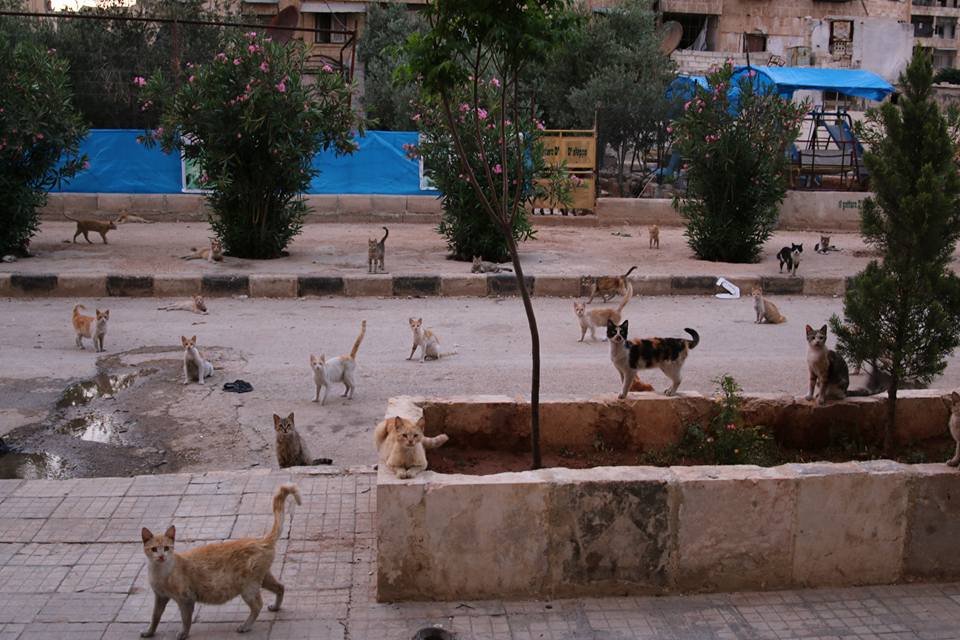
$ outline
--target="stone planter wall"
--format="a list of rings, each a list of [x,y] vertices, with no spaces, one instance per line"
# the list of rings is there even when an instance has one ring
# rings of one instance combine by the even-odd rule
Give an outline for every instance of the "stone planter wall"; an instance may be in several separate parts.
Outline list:
[[[413,480],[398,480],[381,466],[377,481],[378,597],[381,601],[593,596],[742,590],[894,583],[902,580],[960,579],[960,555],[955,552],[960,529],[960,473],[942,464],[905,465],[889,461],[793,464],[776,467],[611,467],[577,470],[561,468],[483,476],[447,475],[426,471]],[[419,399],[392,399],[387,414],[420,417]],[[425,404],[428,434],[438,431],[432,421],[440,401]],[[490,420],[512,424],[510,412],[501,407]],[[471,430],[464,429],[450,438],[464,438]],[[480,417],[476,404],[469,415]]]

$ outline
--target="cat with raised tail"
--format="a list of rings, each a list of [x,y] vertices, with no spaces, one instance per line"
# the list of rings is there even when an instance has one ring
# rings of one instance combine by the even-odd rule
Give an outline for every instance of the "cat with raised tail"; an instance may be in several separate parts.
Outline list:
[[[385,233],[383,237],[378,241],[374,238],[368,240],[368,272],[371,273],[385,272],[385,242],[389,234],[389,229],[383,225]]]
[[[675,394],[682,380],[682,368],[690,351],[699,344],[699,335],[695,330],[688,328],[684,329],[693,339],[656,337],[632,340],[628,338],[628,320],[618,325],[611,321],[607,322],[607,336],[610,342],[610,358],[621,378],[622,388],[619,398],[624,400],[634,384],[640,370],[658,367],[671,381],[673,385],[664,391],[664,395],[671,396]]]
[[[426,450],[440,447],[450,439],[444,433],[434,437],[426,437],[423,432],[424,420],[422,417],[416,422],[400,417],[391,417],[378,424],[375,431],[375,442],[380,462],[400,479],[411,479],[427,468]]]
[[[314,402],[318,402],[324,406],[331,383],[343,382],[345,389],[341,396],[352,399],[356,384],[355,380],[356,358],[360,345],[365,335],[366,323],[364,319],[361,323],[361,329],[350,353],[332,358],[327,360],[322,352],[319,358],[312,354],[310,356],[310,364],[313,371],[316,391]]]
[[[205,378],[212,376],[214,372],[214,367],[209,361],[205,360],[199,351],[196,346],[197,336],[195,335],[189,339],[181,335],[181,341],[184,348],[184,362],[183,371],[184,375],[183,384],[186,385],[192,380],[197,380],[200,385],[204,384]]]
[[[622,311],[632,297],[633,291],[632,283],[626,282],[626,292],[617,308],[596,308],[588,311],[585,304],[580,302],[574,302],[574,311],[581,329],[581,336],[578,342],[583,342],[588,329],[592,340],[596,340],[595,332],[597,328],[605,329],[608,322],[620,323]],[[606,342],[606,336],[602,339]]]
[[[632,266],[626,273],[620,276],[604,276],[592,278],[590,283],[591,291],[587,304],[591,304],[595,296],[600,295],[604,303],[617,295],[621,295],[625,296],[627,291],[628,277],[638,266]]]
[[[108,244],[107,239],[107,233],[111,230],[118,229],[114,221],[105,221],[73,218],[65,213],[62,214],[65,218],[76,223],[76,231],[73,237],[73,243],[77,243],[77,237],[82,234],[85,239],[88,243],[93,244],[87,234],[92,231],[100,234],[104,245]]]
[[[272,500],[274,520],[271,530],[262,538],[249,538],[210,544],[179,553],[175,552],[176,528],[172,525],[162,534],[155,534],[145,527],[141,532],[144,553],[148,560],[148,572],[149,582],[155,596],[150,626],[139,635],[144,638],[153,637],[168,603],[171,599],[178,605],[182,626],[176,640],[186,640],[190,632],[196,603],[211,604],[224,604],[238,596],[242,598],[249,608],[249,615],[236,631],[240,633],[250,632],[263,606],[261,590],[265,589],[275,594],[275,602],[267,607],[270,612],[279,611],[283,601],[285,588],[271,572],[277,542],[282,531],[285,499],[291,495],[297,504],[301,504],[300,493],[295,485],[286,484],[279,487]]]
[[[774,303],[764,298],[761,288],[754,288],[752,292],[756,317],[755,323],[763,323],[778,324],[786,322],[786,317],[782,315]]]
[[[72,313],[72,322],[76,335],[76,344],[80,349],[84,349],[82,338],[92,339],[96,353],[105,351],[104,342],[110,311],[96,309],[95,316],[86,316],[80,313],[80,309],[85,310],[84,305],[78,304],[74,306]]]

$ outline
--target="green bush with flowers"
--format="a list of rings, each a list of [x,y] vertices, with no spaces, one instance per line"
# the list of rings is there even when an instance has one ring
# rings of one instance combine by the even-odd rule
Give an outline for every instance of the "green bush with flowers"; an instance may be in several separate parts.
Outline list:
[[[327,65],[310,84],[301,76],[308,52],[302,41],[276,42],[262,34],[252,33],[227,35],[214,59],[203,64],[187,64],[186,78],[176,90],[160,72],[146,81],[140,77],[142,108],[160,110],[160,125],[142,140],[148,145],[159,143],[166,152],[181,149],[184,156],[198,165],[211,212],[210,225],[228,254],[245,258],[273,258],[281,256],[291,239],[300,232],[307,207],[302,197],[316,173],[311,160],[319,150],[333,147],[341,154],[350,154],[358,148],[352,135],[363,125],[351,107],[351,85]]]
[[[797,139],[807,104],[795,104],[773,92],[754,86],[752,71],[740,80],[739,104],[732,109],[729,94],[734,68],[729,61],[709,77],[710,88],[697,87],[695,94],[684,106],[684,114],[671,126],[675,142],[688,164],[686,194],[674,202],[687,223],[686,236],[690,247],[699,259],[741,263],[758,261],[764,244],[771,235],[779,217],[779,207],[785,196],[788,184],[788,167],[787,148]]]
[[[79,154],[79,145],[88,130],[72,101],[73,93],[68,80],[68,62],[54,52],[32,42],[15,43],[0,30],[0,253],[25,252],[31,238],[39,227],[38,209],[46,203],[47,192],[86,167],[86,157]]]

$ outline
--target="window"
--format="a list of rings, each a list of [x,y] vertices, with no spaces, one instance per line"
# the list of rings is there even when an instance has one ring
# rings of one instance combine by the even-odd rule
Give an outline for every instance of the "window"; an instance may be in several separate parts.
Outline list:
[[[758,52],[765,52],[767,45],[767,36],[764,34],[744,34],[743,48],[743,52],[747,53]]]
[[[347,21],[346,14],[339,13],[315,13],[315,28],[328,31],[319,31],[315,32],[315,42],[323,44],[330,43],[342,43],[346,41],[346,33],[330,33],[330,31],[347,31]]]

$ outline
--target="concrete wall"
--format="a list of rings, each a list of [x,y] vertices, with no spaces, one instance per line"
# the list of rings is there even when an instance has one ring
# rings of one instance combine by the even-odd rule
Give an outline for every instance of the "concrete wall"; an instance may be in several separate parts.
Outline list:
[[[377,594],[380,601],[485,599],[599,596],[881,584],[912,580],[954,580],[960,578],[960,556],[954,552],[960,529],[960,475],[944,464],[905,465],[889,461],[870,462],[791,464],[775,467],[611,467],[577,470],[558,468],[483,476],[449,475],[427,471],[412,480],[398,480],[381,465],[377,482]],[[416,415],[415,404],[392,402],[390,415]]]
[[[871,71],[882,77],[889,82],[896,83],[900,74],[905,68],[912,56],[913,38],[913,27],[909,22],[903,23],[888,19],[870,17],[853,19],[853,47],[851,67]],[[829,47],[831,21],[826,19],[809,19],[806,24],[809,31],[809,43],[799,43],[810,45],[813,58],[812,62],[816,66],[831,66],[833,62]]]

